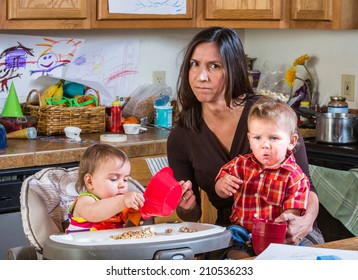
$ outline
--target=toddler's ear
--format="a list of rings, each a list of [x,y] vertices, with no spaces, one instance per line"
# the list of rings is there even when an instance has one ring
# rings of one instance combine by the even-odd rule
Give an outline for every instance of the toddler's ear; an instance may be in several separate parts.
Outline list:
[[[86,174],[84,177],[84,182],[87,189],[92,190],[94,189],[92,180],[92,176],[90,174]]]
[[[290,142],[288,148],[291,152],[296,145],[299,137],[298,138],[298,134],[293,134],[290,139]]]

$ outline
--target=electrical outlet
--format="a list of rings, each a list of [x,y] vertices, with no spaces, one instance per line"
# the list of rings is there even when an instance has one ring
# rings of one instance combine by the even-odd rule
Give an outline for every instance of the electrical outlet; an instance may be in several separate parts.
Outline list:
[[[354,101],[354,92],[355,76],[353,75],[342,75],[341,84],[341,95],[346,98],[347,101]]]
[[[153,74],[153,78],[152,76],[153,82],[153,84],[160,84],[165,83],[165,73],[166,75],[165,71],[154,71]]]

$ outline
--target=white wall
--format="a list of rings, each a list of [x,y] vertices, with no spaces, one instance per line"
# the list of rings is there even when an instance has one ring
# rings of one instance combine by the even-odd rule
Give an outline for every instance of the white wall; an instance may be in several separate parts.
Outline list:
[[[341,74],[348,74],[358,76],[358,30],[338,31],[312,30],[287,30],[265,29],[248,29],[246,30],[237,30],[245,46],[246,53],[251,57],[257,57],[253,67],[260,70],[265,60],[281,63],[291,64],[299,56],[306,53],[314,57],[310,62],[310,66],[317,73],[321,104],[327,104],[331,95],[341,95]],[[140,79],[143,84],[152,83],[152,71],[166,71],[166,83],[174,89],[176,84],[181,59],[180,52],[199,29],[132,29],[114,30],[65,30],[51,31],[47,30],[27,31],[1,31],[7,34],[39,35],[43,36],[66,37],[70,36],[85,39],[89,42],[108,41],[115,39],[135,38],[141,40],[140,63]],[[356,79],[355,94],[355,101],[348,104],[350,108],[358,109],[358,82]]]
[[[124,30],[67,30],[57,30],[53,31],[45,30],[21,31],[6,31],[6,34],[15,34],[39,36],[64,37],[69,37],[85,39],[85,44],[89,43],[111,41],[118,39],[140,39],[140,63],[139,67],[140,83],[145,84],[152,83],[152,71],[166,71],[166,83],[174,89],[177,79],[180,60],[178,60],[180,51],[195,33],[195,30],[186,29],[186,30],[181,29],[171,30],[167,29],[131,30]],[[0,95],[0,107],[6,101],[7,94]],[[24,102],[24,97],[19,96],[20,102]],[[0,33],[0,40],[2,39]]]
[[[265,60],[275,61],[275,62],[291,64],[298,57],[306,53],[313,57],[310,67],[316,72],[318,79],[320,98],[320,104],[328,104],[330,95],[341,95],[341,75],[346,74],[355,75],[355,98],[354,102],[349,102],[349,108],[358,109],[358,30],[336,31],[314,30],[301,30],[247,29],[245,32],[245,51],[251,57],[258,57],[253,67],[261,70]]]

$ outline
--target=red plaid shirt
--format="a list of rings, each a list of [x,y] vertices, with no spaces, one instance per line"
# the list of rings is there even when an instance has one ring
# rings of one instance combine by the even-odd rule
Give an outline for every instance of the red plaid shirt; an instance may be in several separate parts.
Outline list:
[[[289,153],[287,158],[281,165],[270,168],[262,168],[261,164],[257,161],[253,154],[236,157],[221,168],[217,176],[215,181],[227,174],[236,176],[244,181],[242,185],[234,196],[234,204],[232,208],[232,213],[230,217],[232,223],[241,225],[251,232],[253,217],[273,220],[285,210],[294,208],[304,210],[306,210],[310,187],[310,182],[306,175],[302,172],[301,168],[297,165],[293,154]]]

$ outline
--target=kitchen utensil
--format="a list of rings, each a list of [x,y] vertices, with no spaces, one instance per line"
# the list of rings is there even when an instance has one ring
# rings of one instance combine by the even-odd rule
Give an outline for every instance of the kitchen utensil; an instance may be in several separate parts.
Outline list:
[[[143,195],[145,199],[144,205],[140,210],[141,214],[144,219],[147,219],[154,216],[160,216],[164,217],[169,216],[173,213],[179,203],[180,199],[182,195],[182,190],[180,185],[178,181],[174,178],[172,169],[169,167],[164,167],[159,171],[155,174],[148,184],[145,191]]]
[[[252,237],[252,242],[254,251],[257,256],[268,247],[270,243],[274,243],[283,244],[285,239],[286,231],[286,223],[278,223],[271,220],[253,218]]]
[[[139,124],[123,124],[123,126],[125,134],[139,134],[140,131],[145,131],[148,129],[143,127]]]
[[[316,115],[316,141],[326,143],[337,144],[341,144],[354,143],[358,141],[358,115],[349,114],[345,113],[320,113]]]
[[[169,128],[153,124],[148,124],[145,126],[149,127],[153,127],[158,128],[162,130],[169,130],[170,132],[171,128]]]

